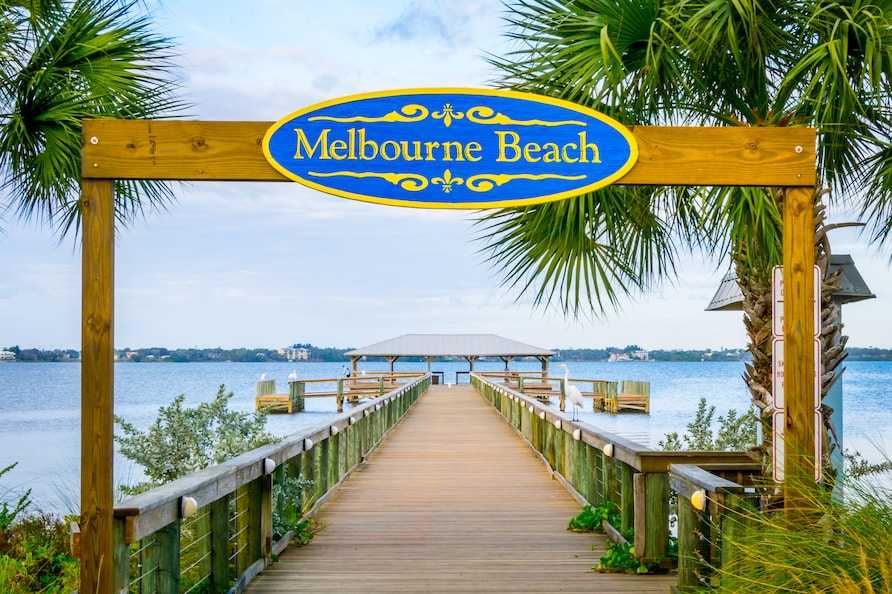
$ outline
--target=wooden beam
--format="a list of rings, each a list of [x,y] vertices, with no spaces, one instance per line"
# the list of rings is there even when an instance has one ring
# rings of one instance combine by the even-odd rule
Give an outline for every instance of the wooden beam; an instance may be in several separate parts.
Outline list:
[[[289,181],[268,163],[262,151],[262,139],[273,122],[230,122],[151,120],[84,120],[83,178],[231,181]],[[639,146],[639,162],[617,183],[630,185],[767,186],[778,187],[815,186],[815,130],[805,128],[731,127],[715,128],[669,127],[631,127],[631,131]]]
[[[784,485],[784,506],[786,511],[805,510],[813,505],[803,491],[806,486],[815,482],[815,355],[814,351],[815,335],[813,311],[815,306],[814,268],[814,190],[810,188],[788,188],[785,193],[783,214],[784,218],[783,239],[784,325],[784,402],[785,406]]]
[[[114,251],[114,182],[109,180],[84,180],[82,187],[82,352],[81,375],[81,454],[80,531],[81,537],[80,592],[110,592],[113,588],[113,382],[114,347],[113,341]]]

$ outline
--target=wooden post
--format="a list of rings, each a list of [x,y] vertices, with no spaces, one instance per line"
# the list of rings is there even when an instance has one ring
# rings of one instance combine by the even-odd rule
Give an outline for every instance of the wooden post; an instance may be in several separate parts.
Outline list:
[[[808,498],[803,492],[803,487],[815,481],[815,398],[814,323],[813,312],[815,296],[813,281],[814,253],[814,192],[808,188],[787,188],[784,200],[783,258],[784,306],[784,395],[785,399],[784,496],[784,509],[788,512],[807,509],[811,505]]]
[[[80,577],[80,592],[111,592],[113,587],[113,397],[114,369],[113,318],[114,302],[114,183],[110,180],[84,180],[82,186],[82,354],[81,377],[81,513],[79,523],[81,538]]]

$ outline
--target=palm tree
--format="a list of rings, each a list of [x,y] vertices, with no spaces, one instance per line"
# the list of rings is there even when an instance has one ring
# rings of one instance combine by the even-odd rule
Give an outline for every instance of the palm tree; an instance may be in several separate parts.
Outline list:
[[[860,206],[862,218],[873,227],[873,241],[884,241],[892,229],[892,156],[889,87],[892,77],[892,1],[882,0],[860,2],[731,0],[519,0],[507,3],[509,32],[517,48],[503,58],[490,58],[500,70],[499,86],[566,99],[597,109],[626,124],[717,126],[806,126],[818,129],[818,168],[821,185],[815,189],[816,261],[822,269],[824,395],[835,379],[836,366],[845,358],[845,340],[830,301],[837,272],[829,269],[830,248],[822,198],[833,188],[835,198]],[[753,360],[744,375],[770,439],[771,395],[770,267],[781,263],[783,190],[768,188],[637,189],[612,187],[565,201],[481,215],[477,222],[488,260],[504,271],[503,284],[533,293],[539,305],[556,305],[569,315],[599,315],[621,295],[633,294],[675,277],[674,263],[680,253],[704,247],[708,254],[730,254],[744,297],[745,324]],[[825,477],[833,443],[824,449]],[[762,442],[766,461],[770,449]]]
[[[151,20],[133,1],[99,0],[0,0],[0,144],[0,181],[4,195],[0,213],[9,212],[22,219],[34,218],[55,228],[63,235],[72,230],[77,234],[80,218],[81,121],[86,118],[150,118],[175,112],[184,106],[176,96],[177,86],[172,72],[172,42],[151,32]],[[116,218],[121,224],[129,221],[149,207],[162,206],[173,197],[169,188],[163,184],[124,182],[116,186]]]

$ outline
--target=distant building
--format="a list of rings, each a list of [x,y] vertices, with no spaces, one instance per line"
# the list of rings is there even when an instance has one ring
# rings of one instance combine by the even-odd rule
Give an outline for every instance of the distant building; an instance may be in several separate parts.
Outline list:
[[[646,361],[650,361],[649,351],[643,350],[637,350],[630,352],[612,352],[609,357],[608,361],[611,362]]]
[[[15,360],[16,356],[14,352],[5,350],[1,350],[3,351],[0,351],[0,360],[4,361]]]
[[[298,348],[289,347],[284,350],[284,355],[288,361],[305,360],[309,360],[310,353],[308,349],[302,347]]]

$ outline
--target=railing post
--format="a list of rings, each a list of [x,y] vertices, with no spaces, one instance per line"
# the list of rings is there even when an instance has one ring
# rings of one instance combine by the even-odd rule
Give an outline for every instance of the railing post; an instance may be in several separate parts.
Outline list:
[[[635,507],[634,486],[634,472],[632,467],[626,464],[621,464],[621,501],[620,505],[621,523],[620,529],[624,536],[626,535],[629,530],[634,530]]]
[[[129,590],[130,572],[130,547],[125,540],[125,524],[126,520],[123,518],[114,518],[112,527],[113,541],[114,572],[113,577],[113,587],[115,592],[125,592]]]
[[[711,528],[703,513],[694,508],[688,497],[678,496],[678,529],[679,547],[678,570],[678,585],[680,590],[695,590],[705,585],[701,577],[707,567],[705,561],[709,559],[710,553],[710,545],[708,541],[708,536]]]
[[[158,565],[156,591],[160,594],[179,594],[180,572],[180,521],[175,521],[156,532],[156,544],[158,548],[157,561]]]
[[[663,558],[666,554],[669,535],[668,529],[669,515],[669,475],[665,472],[635,474],[635,490],[634,545],[638,556],[650,560]]]
[[[225,496],[213,502],[208,507],[208,512],[210,516],[211,566],[209,589],[209,594],[221,594],[228,591],[230,578],[229,571],[229,496]]]

